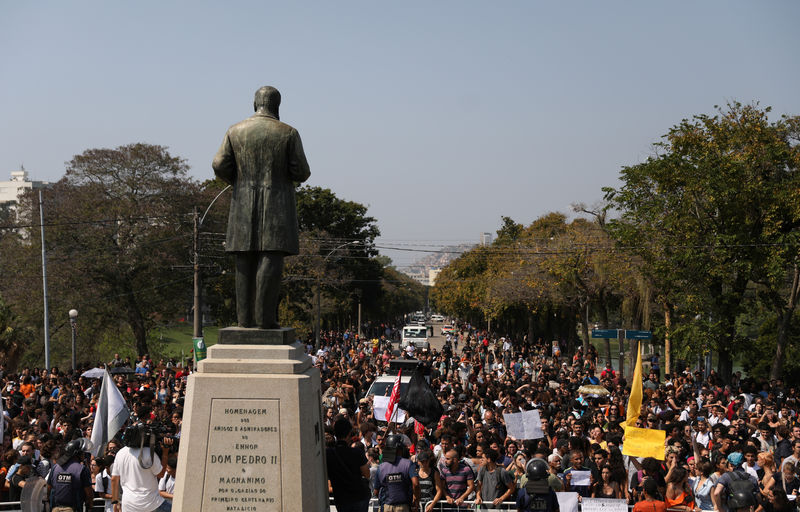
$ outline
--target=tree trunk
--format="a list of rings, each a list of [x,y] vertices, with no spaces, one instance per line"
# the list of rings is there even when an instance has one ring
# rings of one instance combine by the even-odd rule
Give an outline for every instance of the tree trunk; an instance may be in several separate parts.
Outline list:
[[[770,375],[771,380],[782,378],[782,374],[789,329],[790,328],[793,311],[786,310],[779,316],[777,330],[776,352],[771,366]]]
[[[600,310],[602,326],[603,329],[609,329],[608,318],[608,306],[605,300],[601,299],[602,303],[601,304]],[[611,345],[611,340],[608,338],[605,339],[606,358],[606,362],[610,363],[612,362]]]
[[[533,346],[535,342],[534,338],[535,332],[535,318],[532,312],[528,310],[527,315],[528,324],[527,327],[527,333],[528,345],[529,347]]]
[[[671,375],[671,338],[670,340],[671,332],[671,307],[666,303],[663,304],[665,328],[665,336],[664,340],[665,350],[664,375],[668,374]]]
[[[583,339],[583,353],[585,357],[588,354],[589,350],[589,344],[590,340],[589,335],[589,304],[588,300],[583,308],[584,318],[582,323]]]
[[[783,366],[785,358],[786,347],[788,342],[789,331],[794,313],[797,303],[798,294],[800,291],[800,267],[794,266],[793,278],[786,307],[779,308],[777,331],[776,353],[771,367],[770,376],[771,380],[782,378]]]
[[[718,365],[719,375],[724,383],[728,383],[731,381],[733,366],[733,362],[730,350],[719,350],[718,353],[719,354]]]
[[[127,305],[126,310],[128,323],[133,333],[136,345],[137,352],[139,357],[143,356],[149,352],[147,341],[147,332],[144,319],[135,298],[133,291],[126,281],[125,286],[127,290],[126,301]]]

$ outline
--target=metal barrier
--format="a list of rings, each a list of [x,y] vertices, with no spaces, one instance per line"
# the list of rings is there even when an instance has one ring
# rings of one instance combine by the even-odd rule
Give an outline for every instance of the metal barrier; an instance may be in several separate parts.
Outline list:
[[[21,504],[18,500],[17,502],[0,502],[0,512],[21,512]],[[103,512],[104,508],[105,500],[99,498],[95,498],[90,512]]]
[[[498,506],[482,504],[477,509],[474,501],[465,501],[459,508],[449,504],[445,501],[441,501],[434,506],[431,512],[451,512],[455,511],[464,512],[468,511],[473,512],[477,511],[484,512],[498,512],[517,511],[516,502],[507,501]],[[377,499],[373,498],[370,502],[369,508],[369,512],[381,512],[381,507]],[[419,510],[412,509],[412,512],[424,512],[428,502],[420,503]],[[330,502],[330,511],[335,512],[337,510],[331,497]],[[680,512],[678,509],[668,508],[667,512]],[[627,505],[628,511],[632,511],[634,505]],[[577,511],[582,512],[582,506],[579,502]]]

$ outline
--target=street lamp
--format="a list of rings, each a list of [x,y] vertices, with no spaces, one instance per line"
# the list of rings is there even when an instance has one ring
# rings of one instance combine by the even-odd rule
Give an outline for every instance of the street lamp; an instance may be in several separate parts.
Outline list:
[[[78,312],[76,309],[71,309],[68,313],[70,321],[71,326],[72,348],[72,369],[74,372],[77,368],[76,361],[76,323]]]
[[[321,306],[321,295],[320,272],[317,273],[316,294],[315,329],[315,348],[318,349],[321,347],[320,342],[320,328]],[[345,246],[355,244],[361,242],[358,240],[353,240],[339,245],[330,251],[323,260],[322,268],[324,267],[331,255],[332,255],[337,251]]]

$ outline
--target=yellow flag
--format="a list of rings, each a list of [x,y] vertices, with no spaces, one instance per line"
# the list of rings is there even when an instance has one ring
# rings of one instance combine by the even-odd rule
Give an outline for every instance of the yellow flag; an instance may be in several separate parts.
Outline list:
[[[637,457],[652,457],[658,460],[665,460],[665,445],[666,431],[660,430],[639,428],[628,425],[625,429],[625,436],[622,453],[625,455]]]
[[[642,388],[642,359],[640,343],[637,343],[637,361],[631,383],[631,391],[627,407],[626,426],[635,426],[636,422],[639,417],[641,409],[643,391]]]
[[[640,414],[643,396],[642,379],[642,363],[641,344],[638,345],[637,361],[631,383],[631,391],[628,403],[625,427],[625,435],[622,454],[637,457],[652,457],[663,461],[665,457],[664,445],[666,436],[666,432],[662,430],[639,428],[635,426]]]

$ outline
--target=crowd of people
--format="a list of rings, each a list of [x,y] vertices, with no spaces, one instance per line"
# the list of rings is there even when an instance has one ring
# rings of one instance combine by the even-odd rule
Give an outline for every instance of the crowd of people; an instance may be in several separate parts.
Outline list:
[[[322,375],[330,490],[339,510],[366,510],[370,499],[383,505],[383,510],[410,510],[396,505],[421,506],[424,511],[504,506],[516,510],[553,510],[558,507],[551,493],[574,492],[582,498],[612,498],[625,500],[637,510],[744,510],[771,511],[794,510],[800,481],[797,464],[800,460],[800,430],[797,389],[782,382],[742,378],[738,372],[727,385],[712,370],[707,376],[687,368],[672,374],[661,375],[658,356],[653,356],[642,383],[643,403],[635,427],[665,430],[664,457],[642,458],[623,455],[630,383],[607,362],[601,362],[593,345],[585,354],[580,347],[572,354],[546,343],[495,336],[462,325],[440,350],[418,350],[401,354],[384,339],[374,342],[346,339],[329,340],[312,355]],[[438,424],[423,428],[412,420],[396,425],[375,417],[369,385],[397,357],[418,359],[445,411]],[[506,432],[503,415],[536,409],[540,413],[542,439],[515,439]],[[396,472],[395,458],[410,460],[411,470]],[[543,501],[530,500],[538,484]],[[386,471],[396,479],[387,482]]]
[[[104,446],[94,447],[90,441],[103,379],[82,376],[82,372],[53,369],[24,368],[17,371],[0,364],[0,380],[3,403],[3,444],[0,468],[0,502],[19,502],[27,485],[35,485],[37,479],[43,479],[49,492],[51,510],[76,511],[90,508],[96,499],[101,499],[107,512],[170,511],[177,466],[177,450],[181,431],[182,409],[186,379],[191,372],[191,365],[181,366],[171,361],[154,362],[146,355],[134,363],[116,353],[112,361],[100,365],[110,372],[130,411],[129,425],[137,427],[124,429]],[[158,432],[158,445],[143,448],[130,440],[144,426]],[[138,461],[141,450],[153,459],[148,471],[151,478],[141,478],[144,473]]]
[[[794,511],[799,487],[800,431],[797,388],[778,381],[758,381],[738,375],[727,385],[712,371],[708,376],[690,369],[662,375],[655,359],[643,383],[644,396],[636,427],[665,430],[664,457],[643,459],[622,454],[630,383],[590,346],[588,352],[556,350],[548,343],[498,336],[463,325],[447,338],[443,348],[400,353],[389,329],[378,339],[360,339],[352,331],[324,333],[320,348],[308,341],[307,350],[321,374],[329,490],[338,511],[364,511],[376,506],[387,512],[505,507],[516,510],[557,510],[559,492],[575,492],[582,498],[622,498],[637,510]],[[0,368],[5,427],[0,475],[0,501],[19,501],[26,482],[37,476],[48,482],[51,506],[77,510],[95,497],[103,500],[107,511],[169,510],[176,469],[186,379],[193,369],[170,361],[156,362],[145,356],[135,363],[116,356],[105,365],[132,411],[129,424],[149,426],[161,439],[150,472],[146,497],[124,485],[139,457],[125,429],[95,455],[86,454],[102,382],[71,371]],[[415,359],[445,411],[437,423],[424,426],[412,420],[397,424],[376,416],[369,386],[398,358]],[[515,440],[505,428],[504,414],[538,410],[543,438]],[[62,474],[72,473],[67,491]]]

